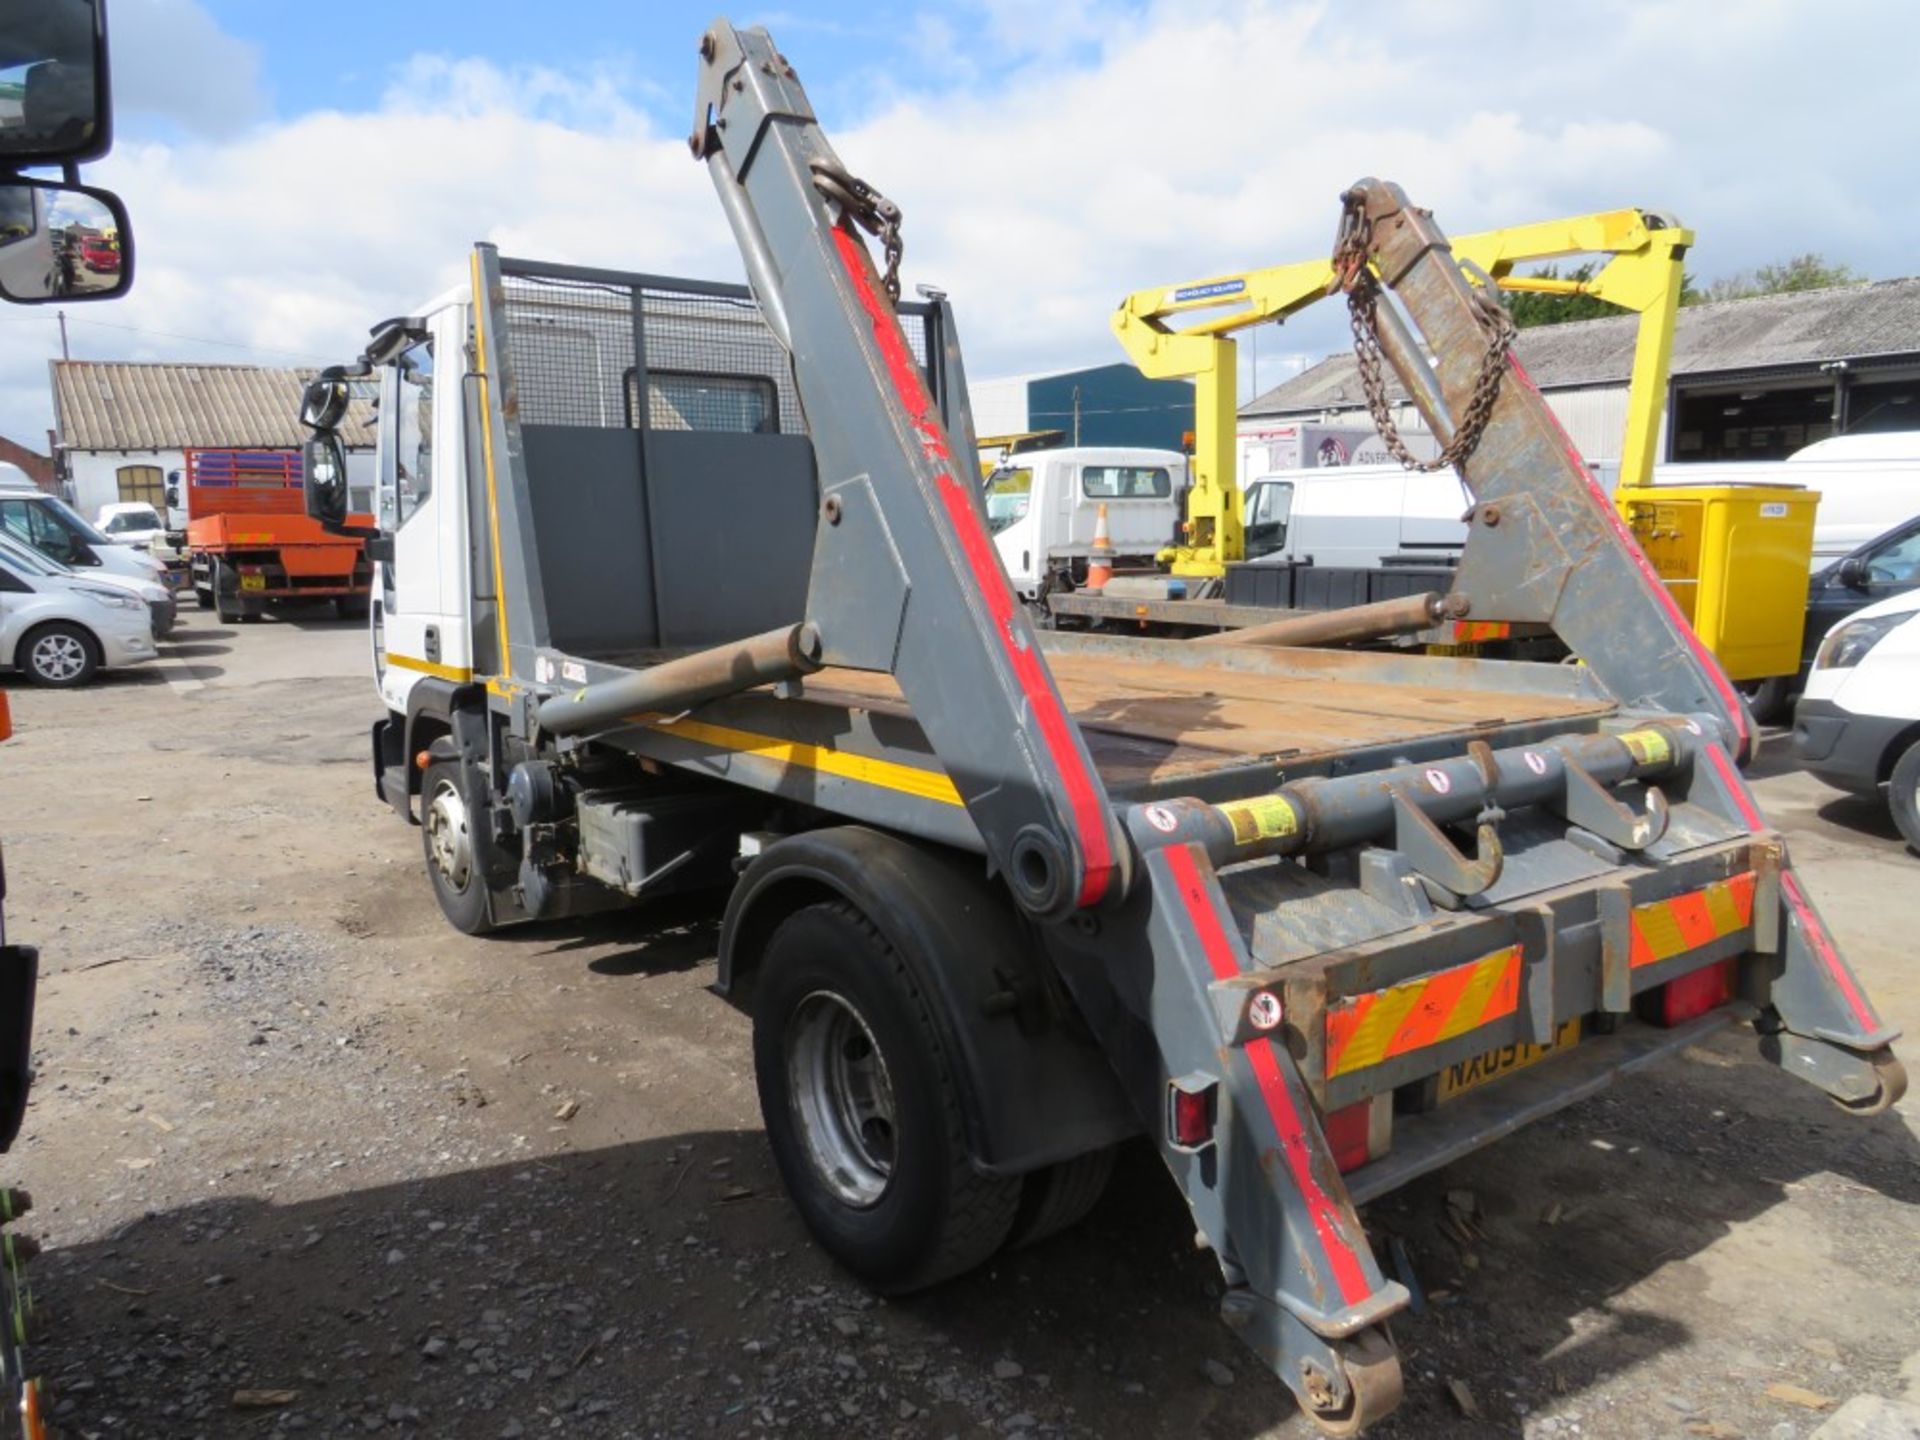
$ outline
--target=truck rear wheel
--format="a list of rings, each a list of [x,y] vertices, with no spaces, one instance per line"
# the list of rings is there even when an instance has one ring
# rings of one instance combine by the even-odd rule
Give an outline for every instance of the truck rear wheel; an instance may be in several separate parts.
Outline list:
[[[1023,1190],[1020,1180],[980,1175],[969,1161],[956,1082],[929,1005],[898,953],[857,909],[838,901],[813,905],[786,918],[766,944],[754,1006],[754,1058],[761,1108],[775,1160],[797,1208],[818,1242],[842,1265],[884,1294],[923,1289],[980,1264],[998,1250],[1013,1228]]]
[[[471,812],[462,785],[459,765],[443,761],[429,764],[422,782],[422,832],[426,868],[437,900],[448,921],[462,933],[481,936],[494,928],[475,841],[475,831],[482,818]]]
[[[237,578],[221,560],[215,558],[209,561],[208,585],[216,620],[223,624],[236,622],[239,617],[237,590]]]

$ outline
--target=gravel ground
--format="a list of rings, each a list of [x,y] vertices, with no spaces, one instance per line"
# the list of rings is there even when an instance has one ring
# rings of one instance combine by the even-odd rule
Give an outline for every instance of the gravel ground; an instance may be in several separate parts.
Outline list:
[[[35,1192],[42,1368],[69,1436],[422,1435],[457,1437],[754,1435],[1259,1437],[1309,1435],[1285,1394],[1214,1318],[1219,1282],[1151,1153],[1126,1153],[1107,1198],[1080,1229],[911,1301],[878,1302],[816,1253],[780,1192],[757,1121],[745,1022],[708,994],[718,908],[707,901],[470,941],[444,926],[418,867],[418,837],[375,801],[365,769],[365,727],[377,713],[358,631],[319,622],[219,629],[195,614],[167,662],[73,695],[13,690],[18,737],[4,749],[10,932],[43,947],[37,1091],[5,1178]],[[1728,1039],[1697,1048],[1382,1201],[1367,1216],[1380,1244],[1399,1238],[1425,1291],[1425,1309],[1398,1320],[1409,1398],[1380,1436],[1800,1437],[1852,1396],[1898,1394],[1920,1336],[1920,1171],[1915,1100],[1877,1121],[1850,1120]],[[1879,814],[1790,770],[1781,745],[1762,766],[1762,793],[1876,1000],[1898,1022],[1920,1019],[1911,952],[1920,869]]]

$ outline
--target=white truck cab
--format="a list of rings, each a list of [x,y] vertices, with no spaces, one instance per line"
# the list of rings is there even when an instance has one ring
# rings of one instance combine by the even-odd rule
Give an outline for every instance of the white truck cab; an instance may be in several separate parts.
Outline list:
[[[1127,447],[1067,447],[1019,454],[998,465],[984,482],[988,517],[998,554],[1019,596],[1032,601],[1064,578],[1077,585],[1084,580],[1100,505],[1107,506],[1109,535],[1117,562],[1140,568],[1172,542],[1187,482],[1187,458],[1178,451]]]
[[[1909,846],[1920,852],[1920,589],[1899,593],[1856,612],[1827,632],[1795,711],[1794,750],[1812,773],[1829,784],[1860,794],[1874,794],[1885,784],[1893,817]]]
[[[379,370],[379,409],[396,423],[380,426],[375,461],[374,511],[380,531],[390,538],[390,560],[376,564],[371,614],[377,688],[390,710],[405,714],[413,687],[427,676],[459,684],[472,677],[474,616],[469,582],[475,538],[467,475],[480,467],[479,457],[469,455],[460,394],[438,395],[437,357],[448,356],[448,373],[458,378],[470,340],[471,309],[464,290],[444,295],[425,308],[421,324],[425,334]],[[483,586],[482,604],[491,596],[491,586]]]

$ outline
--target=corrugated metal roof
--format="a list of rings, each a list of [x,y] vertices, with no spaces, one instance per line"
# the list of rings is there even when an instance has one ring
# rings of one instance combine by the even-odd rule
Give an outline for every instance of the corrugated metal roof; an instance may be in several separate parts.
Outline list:
[[[1828,360],[1920,354],[1920,277],[1690,306],[1679,311],[1671,372],[1678,377],[1782,366],[1812,366]],[[1515,351],[1535,383],[1543,390],[1622,383],[1629,379],[1638,316],[1624,315],[1523,330]],[[1249,416],[1311,413],[1365,404],[1352,354],[1334,355],[1249,402],[1239,413]],[[1393,383],[1392,395],[1404,399],[1404,391]]]
[[[316,369],[207,364],[113,363],[57,360],[50,363],[60,447],[71,450],[147,451],[187,448],[299,448],[309,436],[297,419],[301,395]],[[370,399],[353,400],[341,433],[348,448],[372,447],[375,418]]]

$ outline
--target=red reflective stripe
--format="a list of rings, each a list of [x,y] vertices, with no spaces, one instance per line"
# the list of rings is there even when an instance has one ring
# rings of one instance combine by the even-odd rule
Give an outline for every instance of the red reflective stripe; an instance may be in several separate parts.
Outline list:
[[[1031,710],[1067,796],[1082,852],[1084,875],[1078,902],[1084,908],[1102,900],[1111,882],[1114,860],[1103,793],[1087,765],[1072,723],[1036,649],[1022,644],[1015,628],[1016,602],[970,493],[953,472],[948,442],[933,415],[933,400],[907,347],[896,316],[881,303],[869,277],[870,261],[862,241],[840,226],[831,231],[837,252],[866,313],[893,387],[928,459],[939,464],[938,494],[1021,692]]]
[[[1351,1307],[1372,1293],[1353,1241],[1345,1233],[1343,1207],[1334,1201],[1314,1176],[1310,1163],[1312,1150],[1299,1110],[1281,1071],[1271,1041],[1253,1041],[1244,1049],[1272,1121],[1282,1156],[1302,1196],[1344,1303]],[[1239,974],[1238,961],[1189,845],[1175,845],[1162,852],[1215,978],[1225,980]]]
[[[1543,404],[1542,408],[1560,438],[1562,447],[1586,483],[1589,494],[1603,514],[1629,556],[1665,608],[1671,622],[1702,666],[1709,683],[1719,692],[1744,750],[1750,749],[1751,738],[1744,721],[1742,704],[1715,657],[1703,645],[1635,538],[1553,414]],[[1509,354],[1510,368],[1527,387],[1537,395],[1538,391],[1516,356]]]
[[[1781,875],[1782,887],[1800,919],[1812,948],[1824,964],[1864,1031],[1873,1032],[1881,1028],[1879,1017],[1859,989],[1849,969],[1841,959],[1792,873],[1784,870]]]

